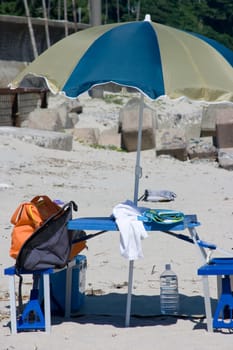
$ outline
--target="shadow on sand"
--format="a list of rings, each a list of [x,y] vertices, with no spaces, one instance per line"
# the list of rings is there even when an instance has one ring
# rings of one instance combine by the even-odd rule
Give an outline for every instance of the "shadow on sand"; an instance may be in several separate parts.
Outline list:
[[[159,325],[167,326],[176,323],[178,319],[186,319],[194,323],[193,329],[206,329],[206,324],[203,297],[198,295],[196,296],[187,296],[180,293],[180,310],[178,315],[162,315],[160,312],[160,300],[159,295],[152,296],[140,295],[132,295],[130,327],[154,326]],[[121,328],[125,328],[125,318],[127,294],[110,293],[105,295],[93,296],[86,296],[84,306],[77,312],[72,314],[72,316],[68,319],[55,315],[53,316],[52,321],[53,324],[57,324],[68,321],[75,322],[82,324],[106,324]],[[213,310],[216,305],[216,300],[211,300]]]

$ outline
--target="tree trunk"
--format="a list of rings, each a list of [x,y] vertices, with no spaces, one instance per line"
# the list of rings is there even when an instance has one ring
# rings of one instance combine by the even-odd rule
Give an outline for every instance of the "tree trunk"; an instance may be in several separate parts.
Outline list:
[[[128,18],[130,15],[131,8],[130,4],[130,0],[127,0],[127,6]]]
[[[51,0],[48,0],[47,13],[48,20],[50,18],[51,4]]]
[[[77,32],[77,12],[76,7],[75,0],[72,0],[72,5],[73,17],[75,32]]]
[[[101,25],[101,0],[90,0],[90,22],[91,26],[96,26]]]
[[[68,28],[67,13],[67,2],[68,1],[64,0],[64,16],[65,30],[65,35],[67,38],[68,34]]]
[[[49,49],[50,45],[50,40],[49,31],[48,22],[47,11],[46,7],[45,0],[42,0],[43,12],[44,19],[45,23],[45,28],[46,38],[47,46]]]
[[[107,24],[108,20],[108,0],[105,0],[105,16],[104,23]]]
[[[139,21],[140,15],[140,0],[139,0],[137,6],[136,17],[136,21]]]
[[[27,18],[29,31],[34,55],[34,59],[35,58],[39,55],[38,54],[35,38],[33,28],[32,26],[30,14],[27,0],[24,0],[24,5]]]
[[[120,21],[119,5],[119,0],[116,0],[116,5],[117,19],[117,23],[121,22]]]
[[[58,4],[57,17],[59,21],[61,18],[61,0],[58,0]]]

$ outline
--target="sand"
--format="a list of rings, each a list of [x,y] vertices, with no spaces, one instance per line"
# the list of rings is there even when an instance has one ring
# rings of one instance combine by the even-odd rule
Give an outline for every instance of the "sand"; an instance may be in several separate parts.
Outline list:
[[[87,293],[99,294],[99,296],[86,296],[86,309],[82,316],[69,318],[53,318],[52,331],[50,335],[40,332],[33,332],[11,335],[9,325],[9,306],[8,279],[4,275],[4,268],[15,263],[9,255],[11,230],[10,217],[20,202],[32,199],[37,194],[47,194],[51,199],[73,200],[79,205],[79,212],[73,216],[110,216],[114,206],[128,199],[133,199],[135,154],[102,149],[96,149],[74,142],[73,150],[69,152],[45,149],[10,138],[0,136],[0,190],[1,200],[0,241],[1,245],[0,266],[0,309],[1,313],[0,332],[0,349],[36,350],[59,349],[101,349],[170,349],[232,349],[232,341],[228,331],[208,333],[206,329],[206,320],[203,316],[204,312],[202,281],[197,275],[197,269],[202,263],[197,248],[193,245],[161,232],[152,232],[142,243],[144,258],[135,261],[134,276],[131,327],[124,328],[128,272],[128,261],[119,254],[119,232],[109,232],[88,241],[88,250],[83,251],[87,258],[86,287]],[[143,170],[139,193],[143,194],[145,189],[167,189],[175,192],[177,196],[174,202],[149,204],[154,208],[163,208],[176,209],[188,214],[196,214],[202,225],[197,230],[201,238],[214,243],[226,250],[231,251],[233,246],[232,239],[233,213],[232,207],[233,199],[232,172],[219,168],[217,163],[208,161],[182,162],[169,157],[155,157],[155,150],[142,151],[141,163]],[[174,271],[178,274],[179,287],[182,303],[181,307],[184,317],[159,317],[159,277],[166,263],[171,263]],[[211,278],[211,295],[216,301],[216,278]],[[139,203],[147,207],[149,203]]]

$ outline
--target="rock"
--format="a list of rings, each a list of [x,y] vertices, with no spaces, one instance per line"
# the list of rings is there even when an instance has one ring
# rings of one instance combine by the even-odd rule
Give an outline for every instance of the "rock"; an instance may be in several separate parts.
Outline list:
[[[79,115],[77,113],[73,112],[69,112],[68,115],[68,116],[72,121],[73,128],[79,121]]]
[[[185,97],[173,100],[166,96],[162,96],[154,101],[151,101],[149,105],[156,111],[157,127],[158,129],[175,128],[185,128],[193,125],[197,125],[201,126],[203,107],[207,103],[202,102],[192,101],[186,98]]]
[[[75,140],[89,144],[97,145],[98,144],[99,136],[100,133],[98,128],[75,128],[73,132],[73,136]]]
[[[79,104],[77,105],[73,107],[72,106],[69,112],[70,113],[74,113],[78,114],[82,113],[83,109],[83,107]]]
[[[169,155],[173,157],[182,161],[188,160],[187,159],[187,153],[185,136],[184,131],[180,129],[172,129],[156,130],[156,154],[157,156],[162,155]]]
[[[218,160],[219,166],[225,169],[229,170],[233,170],[233,148],[225,148],[223,149],[219,149],[218,152]]]
[[[70,116],[68,112],[68,110],[66,106],[62,106],[53,110],[56,111],[57,111],[59,115],[62,126],[62,129],[72,129],[76,123],[76,121],[73,121],[73,120]]]
[[[65,129],[69,129],[73,128],[77,121],[77,120],[71,117],[68,113],[67,107],[66,105],[62,105],[57,108],[50,108],[44,109],[38,108],[31,112],[29,114],[28,118],[22,123],[22,127],[26,127],[34,129],[48,130],[53,131],[60,131]]]
[[[185,125],[183,129],[184,129],[185,135],[185,139],[188,141],[194,139],[199,139],[201,135],[201,125],[199,124],[194,124],[190,125]]]
[[[64,96],[59,94],[59,95],[54,96],[50,96],[48,99],[48,108],[52,109],[55,108],[64,107],[66,108],[68,113],[72,112],[77,113],[81,113],[82,111],[82,106],[78,98],[73,99],[69,99]]]
[[[187,150],[188,156],[191,159],[196,159],[194,158],[201,159],[207,159],[214,160],[214,162],[217,158],[217,150],[215,146],[213,145],[212,138],[210,137],[206,137],[204,138],[199,138],[190,140],[187,146]]]
[[[92,89],[88,91],[90,97],[94,98],[98,98],[100,99],[104,97],[104,88],[100,85],[101,86],[96,86],[92,88]]]
[[[38,108],[33,111],[29,113],[28,119],[22,123],[22,127],[27,127],[32,129],[36,129],[54,131],[59,131],[64,128],[63,127],[60,116],[58,110],[54,109],[40,109]]]
[[[117,128],[111,128],[113,129],[109,129],[102,131],[100,135],[98,144],[104,146],[114,146],[117,148],[121,148],[121,134],[119,133],[118,132]]]

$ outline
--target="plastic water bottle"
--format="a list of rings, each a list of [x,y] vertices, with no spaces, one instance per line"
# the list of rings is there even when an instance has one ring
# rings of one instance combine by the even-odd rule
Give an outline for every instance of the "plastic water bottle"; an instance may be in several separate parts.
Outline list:
[[[161,312],[162,314],[173,315],[178,313],[179,309],[179,300],[178,283],[178,279],[176,274],[171,270],[171,265],[166,263],[165,267],[165,271],[160,275],[160,306]]]

